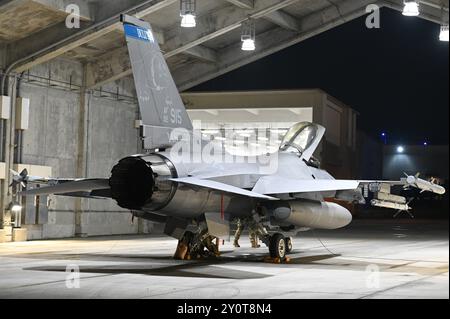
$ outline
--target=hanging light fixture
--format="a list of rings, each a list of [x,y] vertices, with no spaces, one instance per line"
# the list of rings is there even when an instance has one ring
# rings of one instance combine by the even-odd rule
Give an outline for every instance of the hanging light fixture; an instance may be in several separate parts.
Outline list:
[[[242,24],[241,42],[242,40],[242,50],[245,51],[254,51],[256,48],[255,41],[256,35],[256,26],[254,20],[250,19],[249,19]]]
[[[180,0],[180,15],[182,19],[181,22],[181,27],[186,28],[191,28],[196,27],[196,0]]]
[[[442,7],[442,22],[440,30],[439,40],[445,42],[449,42],[449,30],[448,13],[448,11],[446,15],[445,9],[446,8]]]
[[[418,16],[420,13],[419,9],[419,5],[417,1],[415,0],[405,0],[404,3],[404,8],[402,14],[405,16]]]
[[[441,28],[439,39],[444,42],[449,42],[449,26],[448,24],[446,25],[442,25]]]

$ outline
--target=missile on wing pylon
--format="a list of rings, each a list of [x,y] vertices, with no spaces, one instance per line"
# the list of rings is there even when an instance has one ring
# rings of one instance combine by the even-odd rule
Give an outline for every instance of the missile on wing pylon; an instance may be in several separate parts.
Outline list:
[[[377,207],[387,208],[391,209],[395,209],[399,211],[407,211],[411,210],[411,207],[409,205],[409,203],[405,203],[405,204],[387,201],[380,200],[376,199],[374,199],[371,201],[371,205]]]
[[[422,193],[423,192],[427,191],[432,192],[436,194],[442,195],[445,194],[446,190],[445,188],[432,182],[433,181],[427,181],[419,178],[419,173],[415,176],[409,176],[411,175],[404,174],[408,177],[406,179],[406,183],[410,186],[420,189]]]

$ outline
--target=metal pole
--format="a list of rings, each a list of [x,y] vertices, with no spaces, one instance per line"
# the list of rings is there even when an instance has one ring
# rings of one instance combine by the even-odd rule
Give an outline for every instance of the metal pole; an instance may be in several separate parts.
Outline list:
[[[9,170],[13,168],[14,154],[14,145],[15,115],[16,108],[17,88],[17,81],[16,77],[12,77],[11,90],[10,119],[5,121],[6,123],[5,146],[4,148],[6,172],[5,180],[1,184],[1,209],[0,213],[1,217],[0,219],[2,223],[0,224],[4,227],[8,227],[11,226],[11,212],[6,210],[8,205],[12,200],[11,192],[9,190],[9,185],[11,182],[11,175]]]

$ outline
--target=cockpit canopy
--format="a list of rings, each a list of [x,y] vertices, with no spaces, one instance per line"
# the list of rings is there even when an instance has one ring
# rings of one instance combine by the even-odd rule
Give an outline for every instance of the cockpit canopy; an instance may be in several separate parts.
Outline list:
[[[291,151],[298,152],[301,157],[307,160],[309,160],[319,144],[325,132],[325,128],[317,124],[312,123],[308,122],[302,122],[294,125],[290,128],[284,137],[280,146],[280,151],[286,152]]]

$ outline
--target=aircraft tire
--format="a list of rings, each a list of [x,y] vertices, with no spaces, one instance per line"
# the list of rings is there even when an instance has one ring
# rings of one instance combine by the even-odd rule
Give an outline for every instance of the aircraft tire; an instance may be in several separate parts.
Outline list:
[[[285,240],[286,248],[286,252],[287,254],[292,252],[293,248],[292,238],[290,237],[286,237]]]
[[[286,255],[286,244],[285,239],[283,235],[279,233],[274,233],[270,238],[270,243],[269,248],[270,256],[273,258],[277,258],[284,259]]]

